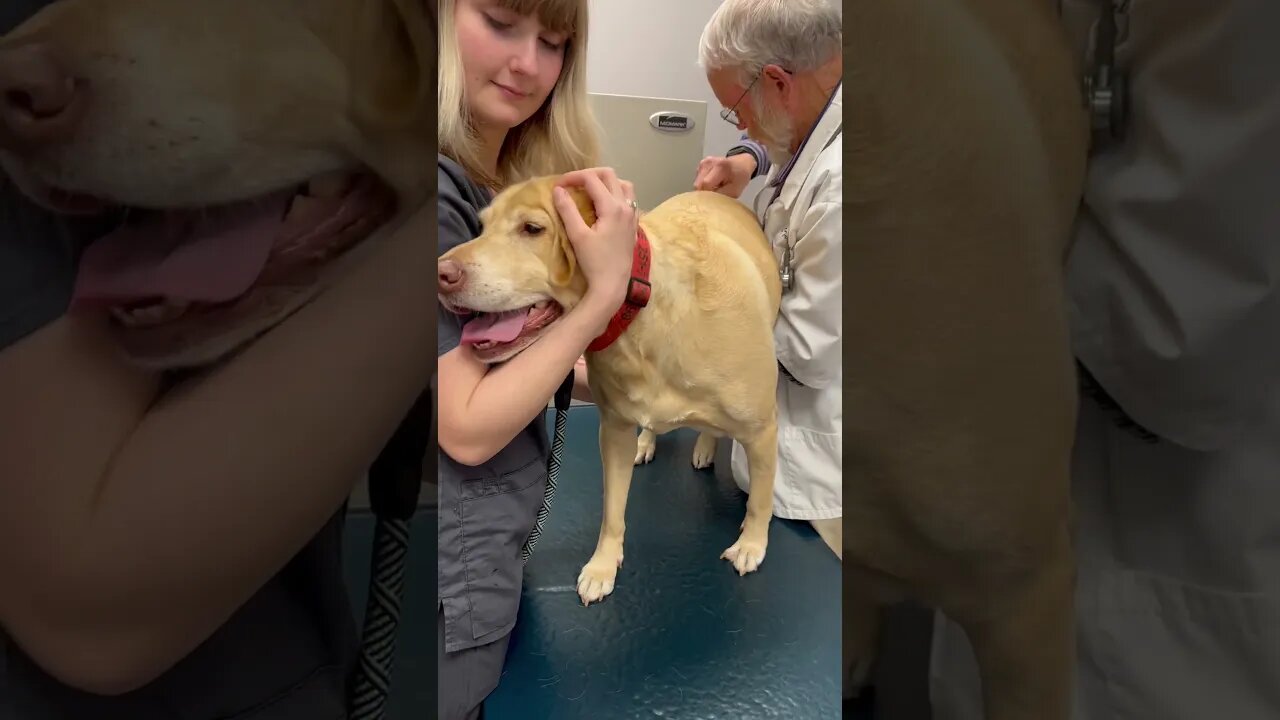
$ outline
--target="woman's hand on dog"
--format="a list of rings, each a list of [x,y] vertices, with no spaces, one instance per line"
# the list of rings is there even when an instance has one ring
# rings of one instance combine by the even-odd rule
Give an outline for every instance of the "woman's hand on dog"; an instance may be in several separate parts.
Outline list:
[[[567,192],[557,187],[554,193],[554,202],[564,224],[578,263],[587,281],[588,289],[583,303],[602,313],[607,320],[624,300],[630,276],[638,223],[638,211],[634,205],[635,193],[632,183],[619,179],[611,168],[592,168],[568,173],[558,182],[557,186],[583,186],[593,203],[596,216],[595,224],[588,227]]]

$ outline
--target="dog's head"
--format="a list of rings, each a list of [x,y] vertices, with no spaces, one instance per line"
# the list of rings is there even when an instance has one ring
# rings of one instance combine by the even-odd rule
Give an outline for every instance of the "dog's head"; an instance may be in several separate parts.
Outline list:
[[[553,189],[559,177],[547,175],[505,188],[480,214],[483,227],[481,235],[450,250],[439,258],[439,298],[445,308],[460,315],[473,316],[463,328],[463,344],[471,345],[478,358],[490,364],[505,361],[533,343],[581,300],[586,290],[586,280],[580,270],[563,222],[553,202]],[[575,186],[567,189],[585,223],[595,224],[594,205],[584,190]]]
[[[90,244],[81,266],[73,307],[110,307],[123,344],[142,362],[159,368],[214,361],[277,323],[312,297],[362,242],[397,215],[423,203],[430,196],[430,73],[435,71],[434,24],[417,0],[231,0],[195,5],[164,0],[58,0],[0,39],[0,168],[33,201],[61,213],[119,212],[123,219],[118,230]]]

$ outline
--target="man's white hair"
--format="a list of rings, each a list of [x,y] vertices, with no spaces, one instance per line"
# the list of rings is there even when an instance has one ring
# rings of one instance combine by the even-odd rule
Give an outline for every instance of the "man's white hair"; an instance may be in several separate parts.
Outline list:
[[[842,48],[842,13],[838,0],[725,0],[715,12],[703,32],[699,45],[699,63],[705,71],[737,68],[740,84],[745,87],[754,79],[765,65],[776,64],[791,72],[800,73],[815,70],[828,61]]]

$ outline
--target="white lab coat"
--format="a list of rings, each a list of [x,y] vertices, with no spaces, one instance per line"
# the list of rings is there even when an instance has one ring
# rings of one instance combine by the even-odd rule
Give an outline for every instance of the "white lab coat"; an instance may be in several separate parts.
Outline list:
[[[1077,510],[1079,657],[1074,717],[1078,720],[1274,720],[1280,717],[1280,354],[1280,88],[1279,3],[1269,0],[1133,0],[1122,28],[1119,58],[1132,75],[1130,138],[1094,157],[1068,271],[1075,350],[1085,365],[1134,420],[1164,439],[1151,445],[1120,428],[1090,400],[1082,404],[1074,469]],[[930,688],[937,720],[981,720],[977,678],[969,645],[955,624],[937,618]],[[1065,0],[1065,19],[1079,38],[1097,14],[1093,0]]]
[[[839,87],[798,157],[777,199],[763,209],[761,219],[779,262],[782,257],[781,235],[786,228],[793,245],[794,288],[782,295],[779,317],[775,325],[775,343],[778,360],[803,386],[780,374],[778,386],[778,459],[775,483],[775,515],[786,519],[811,520],[838,518],[842,513],[842,259],[842,108],[841,91]],[[731,452],[734,479],[745,492],[749,486],[745,448],[735,441]],[[775,189],[766,185],[761,204],[767,203]],[[783,168],[775,166],[771,171],[770,180]]]

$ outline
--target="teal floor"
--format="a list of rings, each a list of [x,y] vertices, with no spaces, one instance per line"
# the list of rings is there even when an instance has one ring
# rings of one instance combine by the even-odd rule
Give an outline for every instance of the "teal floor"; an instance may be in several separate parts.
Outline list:
[[[486,705],[486,720],[625,720],[644,718],[823,719],[840,717],[840,562],[807,523],[773,521],[766,561],[758,572],[740,578],[719,554],[736,540],[747,500],[729,476],[725,446],[714,470],[693,470],[690,461],[696,433],[682,430],[660,437],[654,461],[635,470],[628,502],[625,557],[613,594],[602,603],[582,608],[575,591],[577,574],[594,549],[601,516],[601,470],[598,447],[598,415],[594,406],[571,409],[562,479],[546,529],[527,568],[522,604],[502,680]]]
[[[635,470],[627,513],[626,559],[610,599],[583,609],[574,589],[577,574],[594,547],[601,511],[601,472],[597,442],[598,414],[593,406],[572,408],[560,485],[544,535],[527,568],[521,610],[501,682],[486,706],[486,720],[628,720],[632,718],[706,718],[816,720],[840,717],[840,563],[807,523],[774,520],[766,559],[759,572],[740,578],[718,554],[735,540],[746,498],[729,477],[725,448],[718,454],[716,470],[694,471],[689,461],[696,434],[682,430],[660,437],[654,462]],[[418,553],[435,550],[435,511],[423,510],[416,518],[388,720],[419,720],[435,716],[434,563],[424,562]],[[374,520],[366,511],[352,510],[348,524],[347,559],[354,608],[363,613]]]

